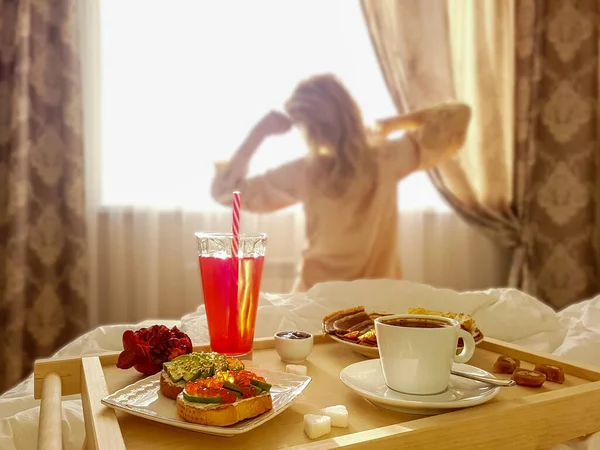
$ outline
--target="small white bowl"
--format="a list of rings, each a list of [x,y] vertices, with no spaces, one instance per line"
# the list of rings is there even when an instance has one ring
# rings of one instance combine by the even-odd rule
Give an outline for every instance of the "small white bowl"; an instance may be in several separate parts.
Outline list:
[[[275,349],[283,362],[294,364],[303,362],[308,357],[312,350],[313,346],[313,335],[310,333],[299,331],[281,331],[274,334],[275,345]],[[305,337],[297,338],[290,338],[289,334],[297,334],[306,336]]]

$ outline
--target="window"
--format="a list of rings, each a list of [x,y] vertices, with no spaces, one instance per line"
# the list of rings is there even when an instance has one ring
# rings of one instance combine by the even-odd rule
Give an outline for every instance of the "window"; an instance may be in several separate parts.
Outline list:
[[[335,72],[358,100],[367,121],[395,114],[395,109],[384,84],[367,32],[358,1],[340,0],[223,0],[216,2],[193,0],[101,0],[102,168],[101,184],[102,204],[106,206],[128,205],[161,208],[211,209],[216,205],[208,194],[215,161],[229,158],[254,123],[270,109],[279,109],[297,82],[314,73]],[[305,150],[298,133],[293,132],[285,136],[270,139],[260,150],[253,162],[251,172],[259,172],[303,154]],[[400,191],[414,207],[439,207],[442,202],[424,174],[415,174],[406,182],[411,187]]]

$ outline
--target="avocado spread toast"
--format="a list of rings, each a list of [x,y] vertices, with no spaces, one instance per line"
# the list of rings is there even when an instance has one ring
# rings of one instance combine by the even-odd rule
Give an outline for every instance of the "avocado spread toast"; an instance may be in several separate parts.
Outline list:
[[[187,382],[193,381],[198,379],[211,377],[217,373],[227,371],[232,372],[243,370],[245,366],[242,362],[234,358],[230,358],[215,352],[195,352],[179,356],[171,361],[163,363],[163,369],[160,379],[160,390],[162,394],[169,398],[174,399],[182,392]]]
[[[237,371],[217,371],[212,377],[202,378],[186,383],[184,390],[178,395],[176,401],[178,414],[186,421],[192,423],[211,426],[226,426],[234,424],[242,420],[254,417],[272,409],[271,386],[264,378],[246,370]]]

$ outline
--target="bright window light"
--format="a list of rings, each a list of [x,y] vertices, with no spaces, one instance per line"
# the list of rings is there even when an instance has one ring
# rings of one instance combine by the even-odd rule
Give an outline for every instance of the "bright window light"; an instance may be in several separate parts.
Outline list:
[[[207,210],[216,207],[208,192],[215,161],[229,158],[256,121],[271,109],[279,109],[298,81],[315,73],[332,72],[338,75],[356,98],[367,122],[395,114],[395,109],[385,86],[363,19],[359,2],[346,0],[227,0],[213,1],[191,0],[101,0],[102,177],[101,200],[104,206],[126,206]],[[250,171],[256,173],[303,155],[305,148],[298,132],[268,140],[256,155]],[[441,208],[445,206],[425,174],[415,174],[401,186],[401,208]]]

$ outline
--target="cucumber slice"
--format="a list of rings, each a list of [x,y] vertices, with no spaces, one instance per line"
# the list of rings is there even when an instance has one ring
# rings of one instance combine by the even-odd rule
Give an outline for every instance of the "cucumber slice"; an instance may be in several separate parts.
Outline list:
[[[188,401],[197,403],[212,404],[217,404],[222,403],[222,399],[220,396],[208,397],[204,397],[196,396],[188,394],[184,391],[183,392],[183,398]]]
[[[261,388],[252,384],[250,384],[251,387],[255,389],[256,393],[256,395],[260,395],[263,391]]]
[[[251,384],[259,388],[264,391],[269,392],[272,386],[271,384],[259,380],[253,379],[251,380]]]
[[[225,388],[229,390],[233,391],[237,393],[241,393],[241,391],[239,387],[235,384],[229,381],[224,381],[223,386]]]

